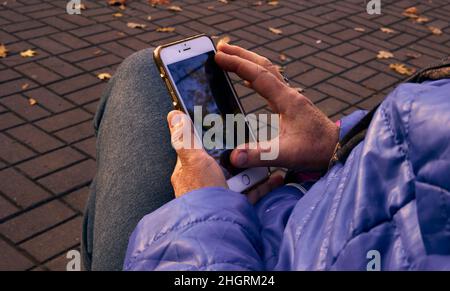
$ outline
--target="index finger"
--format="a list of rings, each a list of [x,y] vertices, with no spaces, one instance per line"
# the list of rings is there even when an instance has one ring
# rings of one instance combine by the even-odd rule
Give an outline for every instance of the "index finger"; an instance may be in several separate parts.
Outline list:
[[[282,103],[282,97],[289,94],[286,94],[289,89],[284,83],[262,66],[250,61],[235,55],[230,55],[220,51],[216,55],[215,59],[217,64],[224,70],[229,72],[233,72],[243,79],[249,82],[254,90],[274,105]]]

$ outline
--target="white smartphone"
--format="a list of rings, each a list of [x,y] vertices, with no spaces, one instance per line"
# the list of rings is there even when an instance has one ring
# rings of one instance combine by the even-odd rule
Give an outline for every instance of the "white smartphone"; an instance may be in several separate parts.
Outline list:
[[[212,113],[220,115],[224,121],[227,114],[245,114],[228,75],[216,63],[214,59],[216,51],[213,41],[207,36],[201,35],[161,46],[155,49],[154,58],[171,96],[175,108],[184,112],[194,121],[194,106],[201,106],[203,115]],[[228,158],[232,150],[225,148],[204,149],[219,163],[227,180],[228,187],[233,191],[242,192],[246,190],[267,178],[270,172],[268,167],[261,167],[244,169],[233,167]],[[245,124],[245,137],[240,139],[250,143],[256,139],[246,119]],[[202,138],[208,129],[204,127],[196,130],[196,135]],[[227,129],[225,121],[223,132],[236,129]],[[234,147],[239,146],[235,143]]]

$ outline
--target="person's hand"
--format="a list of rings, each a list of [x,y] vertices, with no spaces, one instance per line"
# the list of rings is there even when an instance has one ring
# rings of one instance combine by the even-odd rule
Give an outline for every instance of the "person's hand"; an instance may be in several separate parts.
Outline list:
[[[198,147],[194,147],[194,142],[199,142],[193,132],[193,128],[192,123],[188,117],[180,111],[175,110],[170,112],[167,117],[170,129],[172,145],[177,153],[177,162],[173,173],[171,177],[171,181],[175,194],[177,198],[191,191],[205,187],[221,187],[228,188],[226,182],[223,172],[215,160],[205,152],[204,148]],[[185,142],[185,138],[190,138],[192,142]],[[191,136],[185,137],[186,132]]]
[[[192,123],[188,117],[180,111],[174,110],[169,113],[167,118],[171,134],[172,144],[177,153],[177,162],[173,173],[171,177],[171,181],[175,194],[177,198],[191,191],[205,187],[219,187],[228,188],[226,182],[223,172],[217,162],[200,147],[194,149],[194,142],[199,142],[194,135]],[[282,184],[283,179],[280,175],[276,174],[252,189],[247,193],[247,197],[250,202],[254,204],[268,192]],[[192,142],[185,143],[185,133],[189,133]]]
[[[220,43],[215,58],[218,65],[226,71],[235,73],[244,80],[247,84],[268,101],[269,105],[275,113],[280,114],[279,143],[279,156],[273,160],[261,160],[261,153],[266,146],[253,145],[233,150],[230,158],[233,165],[238,167],[278,166],[292,169],[315,170],[326,170],[338,140],[338,127],[329,119],[308,99],[295,89],[288,86],[279,72],[278,67],[274,65],[266,58],[237,46],[230,45],[225,43]]]

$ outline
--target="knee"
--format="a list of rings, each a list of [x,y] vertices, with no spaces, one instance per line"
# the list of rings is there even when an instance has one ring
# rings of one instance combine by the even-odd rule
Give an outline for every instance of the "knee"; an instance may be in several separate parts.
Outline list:
[[[115,77],[119,79],[132,79],[137,77],[135,76],[141,76],[146,75],[155,67],[153,59],[153,54],[154,48],[148,48],[136,52],[129,56],[125,59],[123,61],[116,70]]]

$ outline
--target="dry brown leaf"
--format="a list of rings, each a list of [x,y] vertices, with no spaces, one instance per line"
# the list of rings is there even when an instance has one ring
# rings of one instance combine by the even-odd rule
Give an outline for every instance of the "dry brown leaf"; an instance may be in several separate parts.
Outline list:
[[[24,58],[28,57],[32,57],[36,55],[37,53],[37,52],[31,49],[28,49],[28,50],[20,52],[21,57],[25,57]]]
[[[276,6],[280,3],[277,1],[270,1],[266,3],[269,5],[272,6]]]
[[[108,73],[99,73],[97,76],[98,79],[103,80],[107,80],[111,78],[111,75]]]
[[[226,0],[217,0],[220,2],[224,4],[228,4],[228,1]]]
[[[269,31],[277,35],[281,35],[283,33],[281,29],[274,28],[272,27],[267,28],[269,29]]]
[[[126,8],[126,6],[124,5],[120,5],[119,8],[121,10],[125,10]]]
[[[5,58],[7,56],[8,50],[4,44],[0,44],[0,58]]]
[[[112,14],[112,16],[117,18],[122,17],[123,17],[123,14],[119,12]]]
[[[37,100],[33,98],[29,98],[28,101],[30,106],[33,106],[37,104],[38,103]]]
[[[30,84],[28,83],[24,83],[21,87],[22,90],[25,90],[29,88]]]
[[[418,9],[415,7],[410,7],[406,9],[405,9],[403,13],[402,14],[407,17],[414,19],[420,17],[418,16],[419,12]]]
[[[391,34],[395,33],[395,30],[385,27],[381,27],[380,30],[384,33]]]
[[[150,16],[147,16],[147,20],[150,21],[152,20],[152,16],[148,15]]]
[[[432,34],[437,35],[442,35],[442,30],[439,28],[432,26],[430,26],[426,27],[430,30]]]
[[[359,32],[365,32],[365,28],[359,27],[357,27],[353,29],[356,31]]]
[[[287,56],[283,53],[282,52],[279,56],[280,61],[284,62],[287,61]]]
[[[112,6],[119,6],[124,5],[126,4],[126,0],[108,0],[108,4]]]
[[[175,28],[173,27],[160,27],[155,30],[158,32],[163,32],[167,33],[174,32],[175,30]]]
[[[136,23],[132,22],[128,22],[127,25],[127,27],[132,28],[136,28],[143,29],[147,26],[144,24]]]
[[[214,10],[214,6],[208,6],[207,9],[211,11],[212,10]]]
[[[426,17],[422,16],[419,17],[413,20],[416,22],[419,23],[425,23],[430,21],[430,19]]]
[[[263,2],[262,1],[258,1],[251,4],[254,6],[262,6],[263,4]]]
[[[398,63],[394,63],[389,65],[389,68],[402,75],[408,75],[408,76],[412,75],[415,71],[415,69],[414,68],[410,68],[405,65],[406,64]]]
[[[172,5],[167,8],[169,11],[177,12],[180,12],[184,10],[179,6],[175,5]]]
[[[148,3],[154,7],[158,5],[166,5],[170,4],[170,0],[148,0]]]
[[[377,55],[377,59],[386,59],[393,58],[394,56],[391,52],[387,51],[386,51],[380,50],[382,51],[379,51]]]

